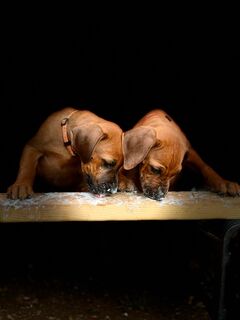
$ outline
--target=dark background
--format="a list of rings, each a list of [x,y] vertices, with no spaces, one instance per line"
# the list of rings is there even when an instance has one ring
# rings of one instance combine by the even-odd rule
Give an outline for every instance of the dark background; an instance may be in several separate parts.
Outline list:
[[[0,184],[1,192],[5,192],[7,187],[16,177],[20,155],[24,145],[50,113],[66,106],[73,106],[90,110],[105,118],[116,122],[125,130],[129,129],[147,112],[154,108],[163,108],[176,120],[200,155],[221,174],[228,179],[240,181],[239,159],[239,127],[238,112],[240,101],[239,91],[240,83],[240,63],[238,45],[238,30],[233,16],[230,20],[217,15],[175,15],[154,14],[154,10],[141,16],[119,13],[119,17],[107,14],[103,15],[104,9],[94,16],[90,10],[85,17],[85,12],[80,10],[75,16],[46,15],[32,16],[30,21],[20,17],[12,28],[13,17],[8,24],[8,32],[3,40],[3,49],[4,91],[1,115],[1,161]]]
[[[199,10],[189,13],[189,7],[184,13],[169,11],[167,17],[164,11],[153,8],[149,15],[144,9],[141,15],[136,11],[118,10],[108,14],[109,7],[94,12],[90,9],[87,14],[80,9],[70,15],[60,15],[57,10],[48,14],[48,7],[43,13],[38,9],[22,16],[15,7],[15,15],[10,14],[6,21],[4,34],[2,39],[3,93],[1,97],[1,141],[0,192],[6,192],[7,187],[15,180],[23,146],[49,114],[66,106],[88,109],[105,118],[116,122],[125,130],[129,129],[147,112],[154,108],[163,108],[173,117],[183,130],[192,144],[206,162],[227,179],[240,182],[239,128],[240,78],[239,29],[233,15],[228,15],[225,9],[220,14],[216,7],[212,13],[207,7],[203,15]],[[190,261],[189,251],[193,254],[196,225],[192,223],[160,222],[131,223],[31,224],[1,225],[1,240],[5,248],[2,256],[4,270],[10,270],[10,277],[35,273],[42,277],[46,274],[51,277],[59,272],[67,279],[76,276],[82,269],[82,277],[100,276],[100,281],[121,282],[124,278],[127,287],[132,280],[134,286],[149,282],[155,286],[159,268],[163,269],[158,284],[165,278],[166,286],[180,281],[180,293],[188,285],[181,273],[188,273]]]

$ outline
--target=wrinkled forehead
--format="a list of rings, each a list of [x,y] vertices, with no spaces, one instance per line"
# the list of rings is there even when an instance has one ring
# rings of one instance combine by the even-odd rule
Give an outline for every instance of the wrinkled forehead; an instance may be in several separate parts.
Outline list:
[[[151,165],[155,166],[162,165],[166,167],[170,170],[179,166],[180,168],[183,158],[184,158],[185,150],[177,148],[171,147],[166,147],[164,148],[158,148],[154,149],[154,147],[149,153],[148,159],[151,164]]]
[[[121,136],[117,136],[119,137],[110,138],[112,139],[107,138],[100,141],[95,148],[94,152],[98,154],[98,156],[102,157],[103,158],[115,159],[116,160],[121,159],[123,155],[122,148]]]

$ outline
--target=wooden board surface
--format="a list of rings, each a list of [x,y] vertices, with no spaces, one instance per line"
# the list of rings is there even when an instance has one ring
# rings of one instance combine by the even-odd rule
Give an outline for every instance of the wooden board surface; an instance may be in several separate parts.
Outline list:
[[[11,200],[6,198],[6,194],[0,193],[0,222],[17,222],[60,221],[75,221],[138,220],[183,220],[206,219],[240,219],[240,197],[233,198],[229,197],[221,197],[216,194],[208,192],[170,192],[164,200],[160,201],[151,200],[142,195],[130,193],[118,193],[107,197],[99,198],[89,193],[49,193],[35,194],[31,199],[21,200]]]

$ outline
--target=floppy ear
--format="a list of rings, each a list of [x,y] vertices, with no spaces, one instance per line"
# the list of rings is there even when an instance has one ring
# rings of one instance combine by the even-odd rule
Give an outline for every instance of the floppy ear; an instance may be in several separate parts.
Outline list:
[[[156,133],[154,129],[149,127],[141,126],[132,129],[124,133],[123,140],[123,147],[124,163],[123,167],[127,170],[133,169],[135,167],[144,160],[147,155],[156,142]]]
[[[83,126],[75,127],[72,131],[72,135],[73,147],[76,152],[80,157],[83,162],[86,163],[89,161],[95,148],[99,141],[106,137],[107,135],[102,131],[101,127],[95,124],[89,124]]]

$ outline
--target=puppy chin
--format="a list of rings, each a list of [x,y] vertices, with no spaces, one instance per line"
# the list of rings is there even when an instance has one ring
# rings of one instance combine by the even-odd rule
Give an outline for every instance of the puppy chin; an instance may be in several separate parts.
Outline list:
[[[143,190],[143,192],[145,196],[154,200],[161,201],[164,197],[165,199],[165,197],[168,192],[168,190],[164,188],[165,189],[159,188],[156,190],[151,189],[153,188],[148,187],[144,187]]]

